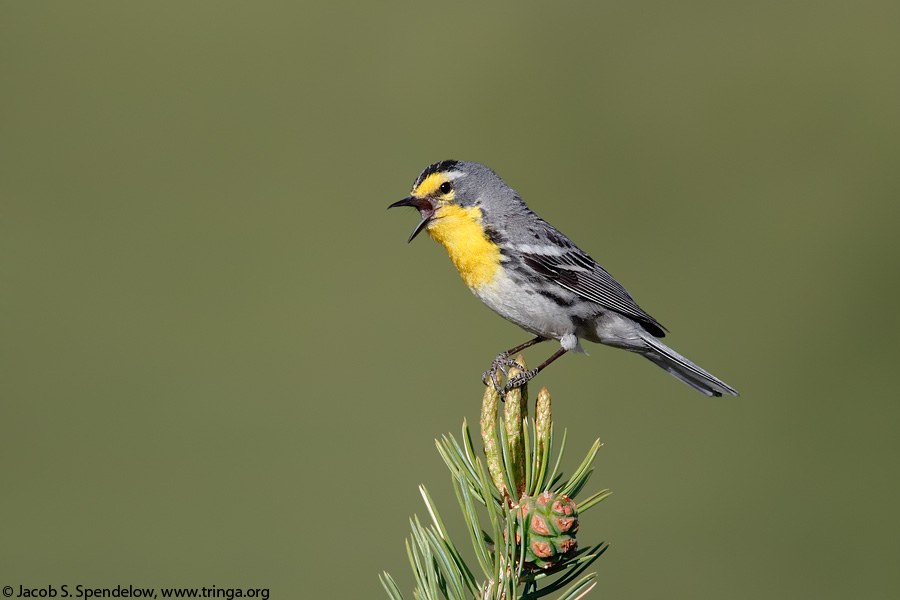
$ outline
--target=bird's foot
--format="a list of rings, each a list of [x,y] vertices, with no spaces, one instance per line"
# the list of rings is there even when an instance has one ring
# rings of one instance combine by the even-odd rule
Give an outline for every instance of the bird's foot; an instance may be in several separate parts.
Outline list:
[[[504,397],[506,393],[514,389],[523,387],[526,384],[538,374],[539,369],[534,369],[522,372],[508,379],[501,393],[501,397]]]
[[[494,387],[501,395],[501,400],[506,386],[501,386],[498,376],[498,372],[502,372],[504,376],[508,376],[509,369],[513,367],[518,367],[518,365],[508,352],[503,352],[495,357],[489,370],[482,373],[482,381],[486,386],[492,383]]]

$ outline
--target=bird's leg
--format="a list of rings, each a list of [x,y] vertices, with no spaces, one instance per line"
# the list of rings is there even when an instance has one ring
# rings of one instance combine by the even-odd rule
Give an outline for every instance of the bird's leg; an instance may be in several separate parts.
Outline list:
[[[512,389],[520,387],[524,385],[550,364],[567,352],[567,349],[562,347],[550,357],[536,368],[528,371],[523,372],[509,379],[501,392],[501,398],[507,392]]]
[[[497,375],[497,370],[501,371],[504,375],[508,375],[508,369],[516,364],[513,356],[517,353],[529,347],[546,340],[546,338],[538,336],[526,342],[499,354],[495,357],[489,370],[483,373],[482,378],[483,384],[488,386],[489,382],[493,383],[497,391],[500,392],[504,389],[500,384]]]

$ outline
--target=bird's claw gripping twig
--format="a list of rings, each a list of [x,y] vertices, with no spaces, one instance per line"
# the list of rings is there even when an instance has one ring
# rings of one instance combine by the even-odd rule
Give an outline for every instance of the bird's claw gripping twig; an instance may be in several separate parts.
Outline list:
[[[482,380],[485,385],[493,384],[498,393],[500,393],[502,399],[505,392],[509,386],[509,381],[506,386],[502,386],[498,378],[498,371],[502,372],[504,376],[508,376],[509,369],[515,366],[519,366],[508,352],[503,352],[495,357],[489,370],[482,373]]]
[[[522,387],[537,375],[540,369],[533,369],[522,372],[508,379],[506,384],[501,391],[501,397],[505,396],[506,393],[514,389]]]

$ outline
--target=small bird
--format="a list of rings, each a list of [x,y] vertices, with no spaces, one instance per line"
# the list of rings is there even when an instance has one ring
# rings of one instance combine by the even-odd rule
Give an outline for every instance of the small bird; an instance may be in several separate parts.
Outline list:
[[[584,352],[579,341],[583,339],[638,353],[688,385],[707,396],[738,395],[736,390],[657,340],[665,336],[666,328],[636,304],[629,293],[601,266],[556,229],[529,209],[516,191],[507,185],[492,169],[478,163],[445,159],[429,166],[416,178],[410,195],[387,208],[413,206],[422,216],[409,238],[409,243],[423,230],[443,245],[468,288],[492,310],[537,337],[498,355],[482,378],[486,385],[490,379],[500,392],[521,386],[568,351]],[[560,348],[538,367],[513,377],[501,388],[496,377],[498,369],[506,373],[516,352],[547,340],[559,340]]]

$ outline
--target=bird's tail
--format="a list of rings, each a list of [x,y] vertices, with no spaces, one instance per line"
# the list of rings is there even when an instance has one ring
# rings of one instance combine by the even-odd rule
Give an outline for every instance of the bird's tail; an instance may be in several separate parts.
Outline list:
[[[737,396],[738,391],[679,354],[648,333],[641,332],[641,336],[648,346],[638,351],[638,352],[657,365],[678,379],[700,392],[708,396],[721,396],[725,394]]]

